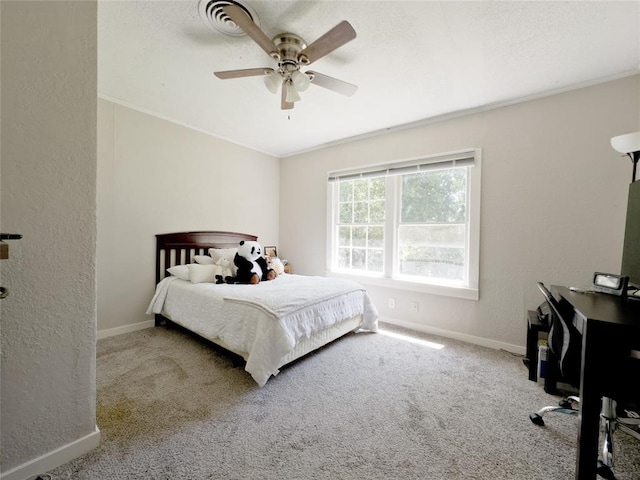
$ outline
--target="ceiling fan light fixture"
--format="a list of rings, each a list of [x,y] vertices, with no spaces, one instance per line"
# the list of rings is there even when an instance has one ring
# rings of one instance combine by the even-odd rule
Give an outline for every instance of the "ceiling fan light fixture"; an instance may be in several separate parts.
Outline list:
[[[271,93],[276,94],[280,85],[282,82],[280,75],[274,72],[272,72],[264,77],[264,83],[267,88]]]
[[[284,83],[283,87],[285,90],[285,101],[288,103],[293,103],[298,101],[302,99],[301,98],[296,88],[291,82],[286,82],[288,83]]]
[[[297,70],[292,74],[292,82],[295,87],[299,92],[303,92],[307,90],[310,84],[310,79],[307,75]]]

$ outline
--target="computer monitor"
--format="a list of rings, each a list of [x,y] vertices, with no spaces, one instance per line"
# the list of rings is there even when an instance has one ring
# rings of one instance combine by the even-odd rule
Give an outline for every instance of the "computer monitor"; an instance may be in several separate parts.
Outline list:
[[[629,282],[636,288],[640,287],[640,180],[630,183],[629,192],[626,221],[621,270],[621,275],[629,277]]]

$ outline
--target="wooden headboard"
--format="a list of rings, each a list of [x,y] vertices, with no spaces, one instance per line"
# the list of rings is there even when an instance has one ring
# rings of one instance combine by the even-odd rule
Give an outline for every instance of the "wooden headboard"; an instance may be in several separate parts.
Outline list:
[[[192,255],[208,255],[208,248],[230,248],[237,247],[241,240],[246,240],[257,241],[257,236],[242,233],[215,231],[199,231],[195,232],[181,232],[162,234],[156,234],[156,284],[168,275],[165,269],[177,265],[187,264],[191,262]]]

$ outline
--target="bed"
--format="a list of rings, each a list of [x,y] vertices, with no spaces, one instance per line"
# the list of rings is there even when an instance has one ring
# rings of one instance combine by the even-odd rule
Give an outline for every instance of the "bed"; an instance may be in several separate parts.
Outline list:
[[[366,331],[377,332],[378,314],[365,289],[357,283],[347,280],[316,276],[307,276],[283,273],[274,279],[254,285],[218,284],[200,275],[204,271],[211,272],[218,257],[231,256],[241,240],[257,240],[257,236],[233,232],[200,231],[156,234],[156,290],[146,313],[155,315],[155,326],[174,323],[245,359],[245,369],[261,387],[285,365],[351,332]]]

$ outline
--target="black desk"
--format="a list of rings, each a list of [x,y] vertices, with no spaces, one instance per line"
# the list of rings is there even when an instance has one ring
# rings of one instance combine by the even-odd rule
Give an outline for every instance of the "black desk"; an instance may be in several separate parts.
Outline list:
[[[611,381],[612,373],[631,349],[640,344],[640,302],[633,301],[625,302],[614,296],[596,293],[584,294],[570,291],[567,287],[551,286],[552,293],[561,301],[565,301],[572,305],[575,313],[573,322],[582,335],[582,365],[580,389],[580,409],[575,479],[580,480],[596,479],[601,403],[602,396],[615,396],[616,385]]]

